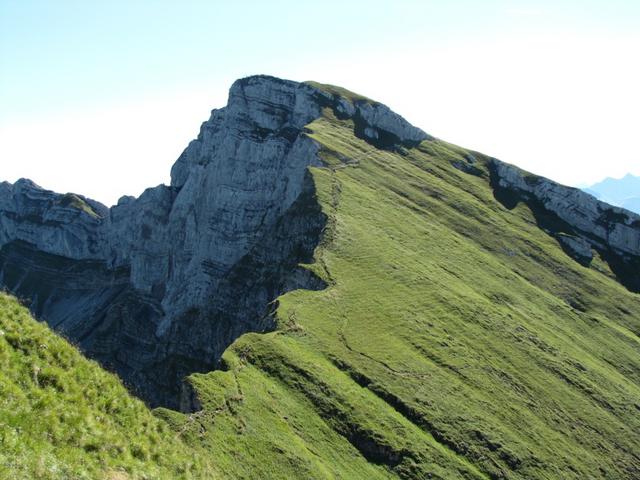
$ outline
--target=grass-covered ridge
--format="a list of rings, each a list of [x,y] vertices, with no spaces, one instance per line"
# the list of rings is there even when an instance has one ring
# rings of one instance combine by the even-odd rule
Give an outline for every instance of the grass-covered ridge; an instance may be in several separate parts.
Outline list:
[[[310,126],[311,136],[323,146],[322,156],[330,167],[312,170],[319,200],[330,221],[311,268],[330,285],[321,292],[296,290],[281,297],[278,312],[279,330],[265,335],[244,335],[225,353],[227,371],[191,376],[204,410],[181,419],[187,431],[190,423],[232,478],[401,478],[626,479],[640,476],[640,297],[619,285],[606,264],[597,257],[587,269],[566,255],[556,239],[541,230],[524,203],[509,211],[494,198],[484,157],[474,152],[473,175],[454,167],[468,161],[470,151],[439,141],[424,142],[417,148],[396,153],[378,150],[353,136],[353,125],[337,121],[329,112]]]
[[[67,193],[61,197],[60,202],[61,206],[66,207],[74,208],[83,212],[95,218],[99,218],[99,216],[87,202],[79,196],[72,193]]]
[[[192,479],[215,478],[211,459],[206,458],[200,451],[184,444],[165,422],[153,416],[141,401],[131,397],[116,377],[103,371],[95,362],[87,360],[70,344],[30,317],[28,311],[13,298],[0,292],[0,478],[20,480],[35,479],[97,479],[116,480],[139,479]]]

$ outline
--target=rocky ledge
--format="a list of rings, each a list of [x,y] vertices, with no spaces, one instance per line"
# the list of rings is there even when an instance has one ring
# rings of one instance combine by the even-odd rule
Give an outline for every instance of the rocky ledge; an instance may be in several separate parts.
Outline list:
[[[591,195],[579,189],[564,186],[543,177],[532,175],[514,166],[494,159],[490,163],[492,182],[496,195],[508,208],[512,208],[517,202],[522,201],[528,204],[536,217],[541,228],[556,237],[565,251],[571,256],[584,265],[589,265],[593,258],[593,251],[597,251],[609,265],[620,281],[630,290],[640,293],[640,216],[630,211],[601,202]]]

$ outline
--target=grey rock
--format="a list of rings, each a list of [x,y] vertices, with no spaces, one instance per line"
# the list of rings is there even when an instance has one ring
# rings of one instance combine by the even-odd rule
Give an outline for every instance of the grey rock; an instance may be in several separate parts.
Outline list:
[[[601,202],[591,195],[579,189],[561,185],[543,177],[533,176],[514,166],[494,159],[492,164],[500,187],[518,191],[529,195],[539,201],[548,210],[554,213],[560,218],[584,234],[585,240],[608,246],[620,253],[634,255],[640,255],[640,216],[624,209]]]
[[[478,162],[474,155],[469,153],[464,155],[463,160],[455,160],[451,163],[453,167],[465,173],[476,176],[483,176],[483,171],[476,166]]]
[[[577,236],[565,235],[558,235],[557,238],[565,249],[569,252],[571,256],[575,258],[583,264],[588,265],[593,258],[592,245],[583,238]]]
[[[557,220],[554,226],[542,226],[558,239],[568,252],[582,263],[588,263],[592,257],[592,249],[598,251],[610,266],[621,282],[632,291],[640,292],[640,216],[627,210],[610,205],[579,189],[561,185],[543,177],[532,175],[512,165],[494,159],[489,162],[495,191],[504,196],[504,192],[510,192],[513,198],[509,202],[523,200],[533,207],[534,212],[540,208],[554,215]]]
[[[380,104],[362,103],[356,105],[356,112],[353,116],[359,115],[366,124],[372,138],[379,138],[382,133],[389,133],[394,135],[400,139],[401,143],[418,143],[424,140],[432,138],[418,128],[411,125],[404,119],[398,115],[394,114],[387,106]]]

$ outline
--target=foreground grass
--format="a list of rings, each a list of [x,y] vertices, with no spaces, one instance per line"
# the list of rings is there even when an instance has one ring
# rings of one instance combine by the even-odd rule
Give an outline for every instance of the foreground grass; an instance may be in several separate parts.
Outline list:
[[[74,347],[31,318],[27,310],[14,299],[0,292],[0,435],[0,479],[99,479],[116,480],[137,479],[216,478],[211,467],[198,450],[187,447],[165,423],[153,416],[143,403],[131,397],[116,377],[101,370],[97,364],[84,358]]]

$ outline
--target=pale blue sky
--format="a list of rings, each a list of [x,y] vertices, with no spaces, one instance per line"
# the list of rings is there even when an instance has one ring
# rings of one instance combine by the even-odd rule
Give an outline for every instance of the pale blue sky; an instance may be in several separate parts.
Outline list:
[[[0,178],[12,181],[26,175],[47,188],[76,191],[112,204],[121,194],[139,194],[144,187],[167,181],[170,167],[212,108],[223,106],[232,80],[259,72],[301,81],[309,79],[342,85],[388,104],[424,130],[447,140],[482,151],[569,184],[594,181],[607,175],[640,174],[640,154],[636,149],[640,100],[640,1],[550,1],[528,2],[490,1],[270,1],[221,2],[209,1],[0,1]]]

